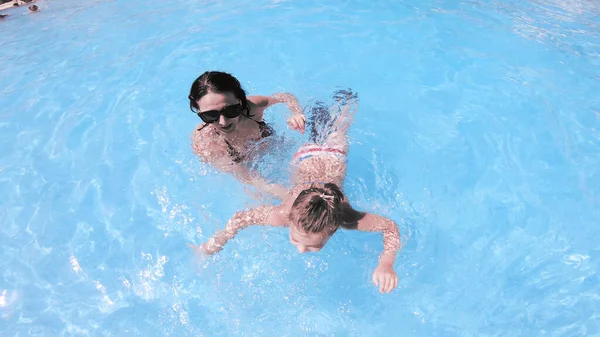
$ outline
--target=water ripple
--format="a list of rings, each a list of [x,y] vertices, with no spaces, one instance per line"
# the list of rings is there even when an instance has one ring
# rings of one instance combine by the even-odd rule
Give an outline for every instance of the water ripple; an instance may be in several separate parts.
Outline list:
[[[17,9],[2,23],[5,32],[0,48],[0,82],[0,270],[0,335],[171,335],[175,336],[282,335],[381,335],[393,330],[402,335],[436,336],[511,335],[598,335],[598,252],[596,248],[599,180],[597,154],[600,149],[598,3],[580,0],[492,1],[355,1],[324,4],[316,1],[241,1],[234,7],[223,1],[181,1],[154,3],[87,0],[75,3],[44,2],[39,15],[25,15]],[[219,256],[192,262],[186,243],[204,241],[236,211],[262,202],[233,179],[198,161],[190,151],[189,134],[199,120],[187,110],[186,91],[194,78],[206,68],[235,72],[251,94],[294,91],[304,105],[327,96],[336,86],[351,87],[360,94],[361,105],[352,128],[346,191],[355,208],[388,216],[400,225],[404,247],[395,266],[400,278],[399,290],[384,297],[369,282],[382,246],[381,235],[340,230],[318,255],[297,255],[290,246],[285,229],[256,227],[243,230]],[[279,165],[304,138],[281,130],[276,152],[255,166],[271,178],[286,179]],[[277,129],[285,130],[285,108],[276,108],[266,114]]]

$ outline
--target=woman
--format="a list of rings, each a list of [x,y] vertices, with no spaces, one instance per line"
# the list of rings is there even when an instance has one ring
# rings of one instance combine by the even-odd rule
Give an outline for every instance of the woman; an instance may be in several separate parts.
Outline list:
[[[321,125],[328,129],[326,133],[313,132],[311,136],[312,143],[301,147],[294,156],[293,187],[279,206],[266,205],[235,213],[223,231],[219,231],[205,243],[199,246],[190,246],[201,254],[213,254],[221,250],[224,244],[240,230],[254,224],[289,227],[290,242],[302,253],[309,251],[314,252],[320,251],[338,228],[373,232],[378,231],[383,233],[384,251],[380,257],[379,263],[373,274],[372,280],[381,292],[391,292],[397,285],[398,279],[393,267],[396,254],[400,246],[400,237],[398,228],[394,221],[380,216],[359,211],[352,207],[341,189],[346,171],[346,155],[348,148],[346,134],[353,118],[349,112],[357,97],[347,93],[341,103],[345,105],[337,119],[332,119],[327,109],[317,108],[314,115]],[[319,140],[319,135],[326,139]],[[312,127],[317,127],[313,122]]]
[[[223,171],[232,173],[235,177],[241,180],[277,197],[282,198],[285,194],[285,189],[279,185],[269,183],[256,172],[249,170],[248,165],[252,157],[265,150],[260,144],[261,139],[270,137],[273,133],[273,129],[263,121],[264,111],[273,105],[280,103],[286,103],[293,114],[287,121],[289,127],[300,132],[304,132],[306,119],[297,100],[293,95],[286,93],[280,93],[269,96],[247,96],[240,83],[235,77],[227,73],[209,70],[196,79],[192,85],[189,96],[191,110],[197,114],[203,121],[192,134],[192,147],[195,153],[205,162]]]

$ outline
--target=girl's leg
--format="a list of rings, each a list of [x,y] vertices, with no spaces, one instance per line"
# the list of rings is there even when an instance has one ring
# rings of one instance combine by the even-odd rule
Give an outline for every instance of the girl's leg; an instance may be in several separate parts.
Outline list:
[[[323,144],[324,140],[327,131],[330,127],[331,119],[332,119],[328,108],[321,101],[317,101],[311,109],[309,120],[310,127],[309,142],[317,144]]]
[[[352,117],[346,118],[345,114],[348,114],[348,111],[342,111],[345,107],[355,105],[351,108],[356,110],[358,96],[349,89],[347,90],[337,90],[332,94],[333,104],[328,109],[323,102],[317,101],[311,109],[309,117],[310,132],[309,137],[309,142],[321,145],[327,142],[328,136],[337,129],[345,134],[352,121]],[[340,119],[345,120],[340,122]]]
[[[355,112],[356,112],[358,106],[357,95],[349,91],[338,91],[334,96],[337,102],[332,108],[338,111],[332,125],[331,130],[325,141],[325,144],[333,147],[342,148],[346,153],[348,150],[347,132],[353,121]]]

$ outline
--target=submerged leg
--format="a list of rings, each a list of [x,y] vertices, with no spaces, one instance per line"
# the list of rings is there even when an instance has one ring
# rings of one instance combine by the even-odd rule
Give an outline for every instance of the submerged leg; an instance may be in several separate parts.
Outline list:
[[[353,120],[353,116],[356,111],[358,96],[349,89],[347,90],[337,90],[332,94],[333,103],[328,109],[322,101],[317,101],[311,110],[309,118],[310,130],[309,141],[318,144],[331,144],[332,133],[340,133],[345,135]]]
[[[331,116],[329,111],[323,102],[317,101],[311,109],[309,118],[310,130],[309,140],[314,143],[318,144],[322,144],[324,139],[323,135],[325,135],[331,121]]]
[[[332,107],[336,112],[331,131],[325,140],[325,144],[336,147],[340,147],[347,152],[348,148],[347,134],[348,130],[354,119],[354,115],[358,107],[357,95],[351,91],[341,90],[334,93],[334,99],[336,100],[336,104]]]

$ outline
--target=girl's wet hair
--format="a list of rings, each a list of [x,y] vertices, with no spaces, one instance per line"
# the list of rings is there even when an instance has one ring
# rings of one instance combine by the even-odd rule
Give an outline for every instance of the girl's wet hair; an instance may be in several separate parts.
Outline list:
[[[294,202],[291,209],[289,220],[293,223],[300,226],[304,231],[312,233],[325,233],[332,235],[342,224],[342,203],[344,196],[338,185],[332,183],[328,183],[321,187],[313,187],[303,190],[298,196]]]
[[[188,97],[190,101],[190,109],[195,113],[199,111],[198,101],[209,92],[218,93],[226,93],[231,92],[236,98],[240,100],[243,108],[248,112],[250,111],[246,94],[237,78],[228,73],[216,71],[207,71],[197,78],[193,83],[191,87],[189,96]]]

